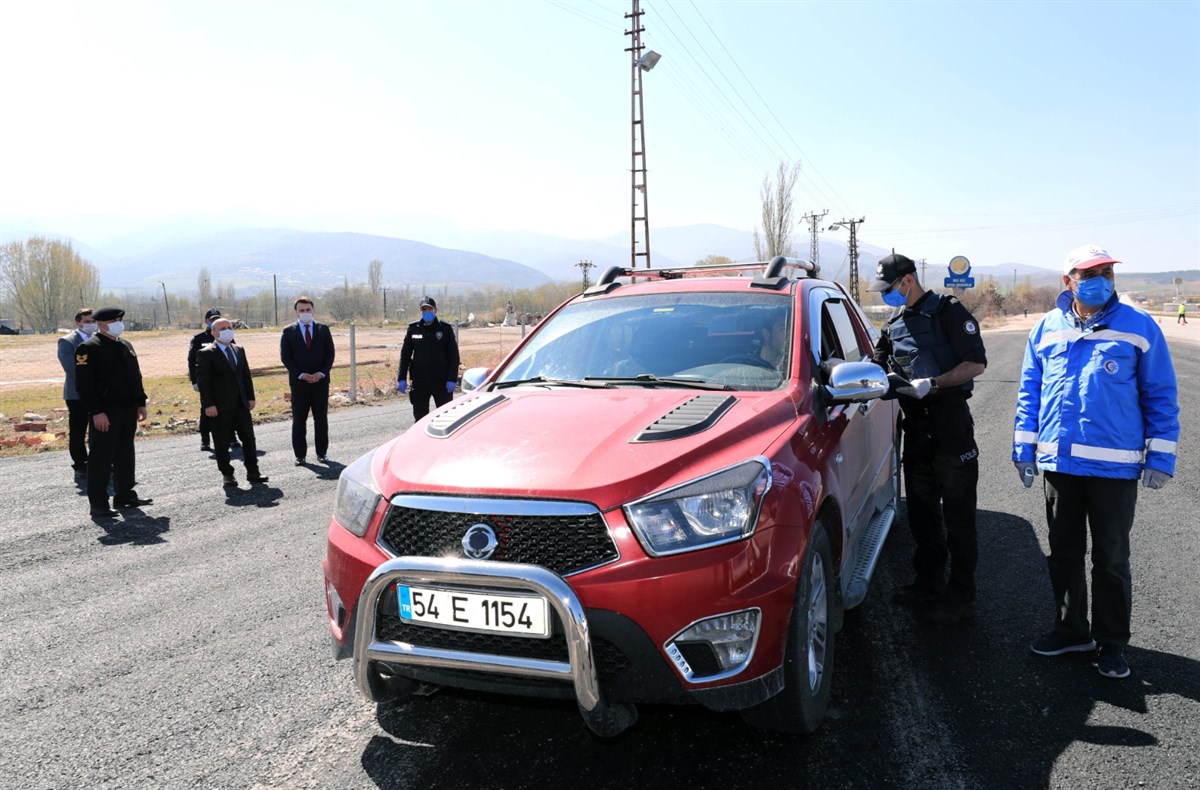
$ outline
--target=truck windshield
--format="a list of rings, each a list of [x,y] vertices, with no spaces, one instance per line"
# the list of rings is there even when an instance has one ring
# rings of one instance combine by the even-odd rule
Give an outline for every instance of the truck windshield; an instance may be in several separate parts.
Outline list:
[[[527,382],[533,385],[547,381],[602,381],[618,386],[681,386],[693,381],[708,388],[764,391],[777,388],[789,377],[792,362],[793,312],[791,295],[776,293],[676,292],[579,301],[566,307],[543,324],[497,376],[496,384]]]

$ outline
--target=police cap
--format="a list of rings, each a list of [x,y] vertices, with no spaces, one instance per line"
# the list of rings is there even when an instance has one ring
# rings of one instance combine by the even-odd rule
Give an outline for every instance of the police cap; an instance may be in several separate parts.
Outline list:
[[[916,272],[916,266],[913,260],[903,255],[894,253],[879,260],[876,273],[877,278],[869,287],[869,291],[880,292],[887,290],[899,279],[904,275]]]
[[[207,322],[212,319],[221,317],[221,313],[219,309],[215,308],[209,308],[206,312],[203,319]]]
[[[437,306],[435,301],[432,297],[424,296],[421,301],[419,307],[423,308],[427,306],[432,308],[437,309]]]
[[[112,307],[105,307],[93,312],[93,318],[97,321],[102,321],[107,322],[122,319],[125,313],[123,309]]]

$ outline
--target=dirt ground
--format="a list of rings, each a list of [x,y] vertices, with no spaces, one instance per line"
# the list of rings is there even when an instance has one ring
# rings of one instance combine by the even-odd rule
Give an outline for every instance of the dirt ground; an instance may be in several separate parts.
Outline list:
[[[57,335],[5,335],[0,337],[0,389],[63,383],[63,374],[56,357]],[[193,331],[130,332],[125,336],[134,346],[145,378],[187,375],[187,354]],[[464,328],[459,331],[460,354],[465,367],[493,365],[523,337],[521,327],[496,327]],[[385,363],[395,366],[404,335],[404,325],[392,327],[355,327],[356,358],[358,364]],[[279,367],[279,329],[237,330],[236,342],[244,348],[254,371],[266,371]],[[336,350],[336,367],[347,367],[350,362],[349,327],[333,327]]]

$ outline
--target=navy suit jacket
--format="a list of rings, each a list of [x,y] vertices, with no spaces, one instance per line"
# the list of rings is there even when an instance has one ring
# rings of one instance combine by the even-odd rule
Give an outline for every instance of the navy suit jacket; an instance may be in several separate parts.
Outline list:
[[[311,348],[306,347],[301,329],[298,322],[289,325],[282,330],[280,350],[281,361],[288,371],[290,384],[294,386],[300,382],[299,376],[303,373],[323,373],[325,381],[328,381],[335,357],[335,350],[331,332],[328,326],[314,321],[309,325],[312,332],[312,343]]]

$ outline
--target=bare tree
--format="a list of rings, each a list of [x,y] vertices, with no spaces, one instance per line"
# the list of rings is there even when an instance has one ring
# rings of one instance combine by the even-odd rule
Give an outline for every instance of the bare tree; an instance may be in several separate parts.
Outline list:
[[[99,294],[99,270],[82,259],[69,243],[33,236],[25,242],[13,242],[0,246],[0,293],[4,293],[22,320],[39,331],[53,331],[64,317],[73,315],[78,308],[94,302]]]
[[[721,265],[733,263],[734,261],[728,257],[714,254],[710,254],[699,260],[694,263],[693,266],[702,266]]]
[[[372,294],[379,294],[382,281],[382,273],[383,261],[376,259],[372,259],[368,265],[368,287]]]
[[[782,161],[778,166],[777,179],[773,185],[769,176],[764,177],[760,193],[762,229],[761,234],[757,226],[754,232],[754,253],[757,260],[764,261],[779,255],[788,255],[791,251],[791,235],[793,223],[793,190],[800,171],[800,163],[796,162],[789,169]]]
[[[198,300],[201,306],[209,305],[212,301],[213,295],[211,276],[208,268],[204,267],[199,270],[197,278],[198,294]]]

